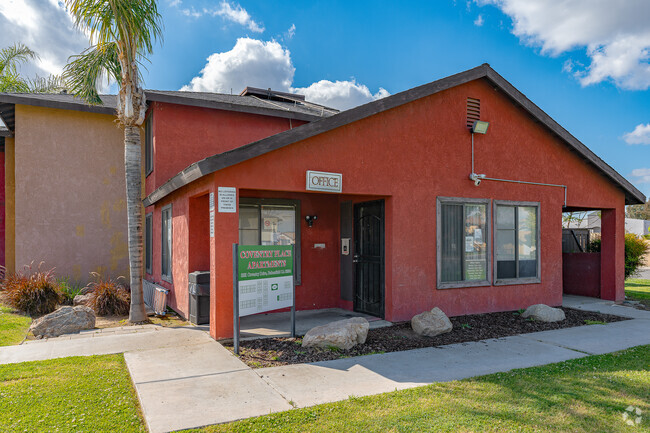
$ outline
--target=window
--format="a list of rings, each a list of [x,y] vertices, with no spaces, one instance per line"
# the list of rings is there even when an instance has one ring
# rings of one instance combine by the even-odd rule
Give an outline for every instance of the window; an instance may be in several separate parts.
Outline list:
[[[516,284],[540,282],[539,259],[539,203],[519,202],[495,202],[495,219],[496,249],[495,284]]]
[[[153,160],[152,156],[153,150],[152,121],[152,113],[145,119],[145,176],[148,176],[153,170]]]
[[[152,236],[153,232],[152,221],[153,214],[150,213],[145,216],[145,272],[152,275],[152,254],[153,250],[152,245]]]
[[[299,201],[295,200],[269,199],[260,199],[240,198],[239,213],[239,244],[244,245],[300,245],[300,217]],[[296,282],[300,284],[300,247],[295,247],[296,271]]]
[[[489,200],[480,199],[447,198],[439,197],[437,201],[437,265],[438,273],[437,289],[489,285],[489,264],[490,258],[488,253],[490,240],[489,231]]]
[[[162,234],[161,253],[161,278],[166,281],[172,282],[172,208],[170,204],[162,209],[161,214],[161,230]]]

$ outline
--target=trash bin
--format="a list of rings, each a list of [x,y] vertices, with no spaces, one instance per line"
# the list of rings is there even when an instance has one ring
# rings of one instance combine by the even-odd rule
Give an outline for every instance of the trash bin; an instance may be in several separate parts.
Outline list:
[[[197,271],[189,274],[189,285],[188,289],[189,295],[189,322],[196,325],[209,324],[210,307],[210,271]]]

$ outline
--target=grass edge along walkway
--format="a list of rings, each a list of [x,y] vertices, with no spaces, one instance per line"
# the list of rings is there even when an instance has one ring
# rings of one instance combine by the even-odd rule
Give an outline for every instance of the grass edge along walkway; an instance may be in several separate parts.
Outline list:
[[[0,346],[6,346],[19,344],[25,339],[32,321],[30,317],[19,313],[9,307],[0,304]]]
[[[553,364],[420,387],[289,411],[246,420],[189,431],[206,433],[227,432],[425,432],[615,432],[650,431],[650,346],[640,346],[611,354],[590,356]],[[634,427],[627,425],[624,415],[628,407],[633,408],[634,414],[628,413],[628,420],[636,419],[636,408],[642,412],[639,424]]]
[[[0,431],[57,432],[146,432],[137,397],[122,354],[81,357],[71,357],[21,363],[0,365]]]

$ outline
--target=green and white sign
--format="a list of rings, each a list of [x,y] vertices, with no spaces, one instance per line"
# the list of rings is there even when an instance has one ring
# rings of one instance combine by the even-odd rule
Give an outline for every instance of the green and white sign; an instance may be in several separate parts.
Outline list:
[[[241,246],[237,247],[237,260],[238,308],[240,317],[293,306],[293,246]]]

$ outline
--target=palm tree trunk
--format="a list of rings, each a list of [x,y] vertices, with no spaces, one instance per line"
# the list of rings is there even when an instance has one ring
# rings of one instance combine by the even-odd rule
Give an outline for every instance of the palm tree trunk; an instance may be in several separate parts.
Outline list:
[[[142,257],[143,253],[142,238],[141,168],[141,155],[140,132],[138,126],[125,126],[124,133],[125,157],[125,167],[127,206],[130,277],[131,300],[129,322],[133,323],[142,322],[147,318],[144,305],[142,286]]]

